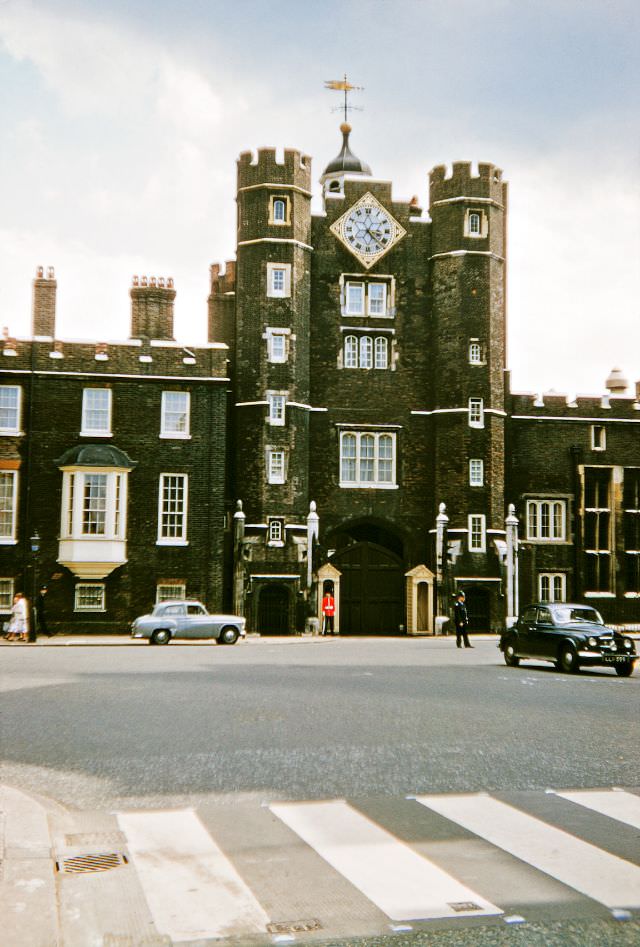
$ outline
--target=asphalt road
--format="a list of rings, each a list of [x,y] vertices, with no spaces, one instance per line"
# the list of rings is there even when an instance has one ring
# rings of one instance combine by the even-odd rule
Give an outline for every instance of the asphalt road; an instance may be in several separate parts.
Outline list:
[[[640,772],[640,670],[630,679],[620,679],[609,669],[564,676],[548,666],[529,663],[517,669],[506,668],[493,641],[477,640],[475,650],[456,650],[451,640],[326,640],[274,643],[264,639],[226,648],[214,645],[123,648],[3,648],[0,706],[5,777],[20,787],[41,792],[44,773],[49,794],[62,802],[94,806],[136,801],[146,805],[196,794],[257,793],[288,798],[526,789],[637,784]]]
[[[289,801],[347,799],[376,823],[445,859],[464,874],[478,861],[478,878],[502,895],[501,883],[522,869],[512,862],[501,863],[489,845],[456,833],[436,815],[428,816],[410,797],[426,794],[486,793],[611,852],[637,863],[637,831],[603,816],[590,815],[546,790],[626,786],[637,793],[640,780],[640,669],[629,679],[620,679],[608,668],[568,676],[540,663],[506,668],[493,640],[476,640],[474,650],[457,650],[452,639],[261,639],[223,648],[211,644],[114,647],[1,647],[0,652],[0,737],[3,783],[69,808],[86,835],[87,826],[116,828],[114,811],[196,812],[203,823],[266,889],[265,849],[276,875],[283,858],[270,804]],[[530,880],[535,897],[513,894],[504,911],[524,912],[527,922],[509,928],[502,917],[487,925],[474,918],[457,918],[358,940],[334,937],[323,944],[474,946],[489,945],[632,945],[640,942],[640,921],[619,923],[601,906],[554,882],[551,888],[535,874]],[[341,897],[329,893],[336,880],[316,864],[313,885],[300,880],[300,903],[312,892],[325,899],[328,924],[348,935],[354,889],[346,886]],[[246,841],[253,824],[274,838]],[[81,838],[67,827],[61,838]]]

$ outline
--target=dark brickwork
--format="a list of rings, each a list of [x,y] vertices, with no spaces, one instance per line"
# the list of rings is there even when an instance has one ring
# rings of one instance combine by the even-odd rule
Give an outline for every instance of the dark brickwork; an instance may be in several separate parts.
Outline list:
[[[500,630],[507,614],[505,517],[511,503],[519,520],[519,604],[539,597],[543,582],[560,583],[568,598],[590,601],[613,623],[639,625],[640,573],[635,553],[640,544],[640,382],[634,398],[621,396],[620,372],[607,379],[611,395],[568,402],[565,397],[512,394],[506,364],[507,185],[494,164],[438,166],[430,174],[429,216],[416,203],[395,200],[391,183],[374,179],[352,154],[344,174],[336,158],[323,178],[324,213],[311,214],[311,160],[299,151],[264,149],[238,158],[237,260],[211,265],[207,346],[185,348],[173,341],[174,287],[169,279],[136,277],[131,288],[131,338],[126,342],[69,342],[55,338],[56,279],[52,269],[39,269],[34,283],[33,340],[16,340],[5,329],[0,358],[0,385],[17,385],[22,393],[20,432],[0,435],[0,472],[20,471],[17,541],[0,543],[0,576],[30,590],[34,579],[29,537],[36,528],[41,538],[36,579],[49,581],[53,626],[73,630],[118,631],[153,602],[157,585],[180,583],[213,608],[236,608],[247,616],[249,631],[300,632],[318,613],[318,570],[326,583],[337,581],[341,631],[386,633],[435,631],[437,613],[448,614],[455,589],[466,589],[474,630]],[[126,556],[103,578],[106,610],[80,613],[73,609],[79,569],[62,564],[63,475],[55,459],[93,439],[129,457]],[[369,267],[330,228],[369,193],[405,232]],[[159,484],[161,473],[189,476],[188,545],[158,544]],[[109,388],[112,393],[111,434],[97,439],[80,435],[83,388]],[[190,393],[190,437],[160,438],[162,391]],[[385,311],[350,312],[346,304],[348,283],[385,286]],[[442,503],[448,516],[442,561],[437,557],[436,518]],[[411,579],[430,583],[429,619],[425,622],[424,595]],[[281,395],[283,416],[270,415],[270,397]],[[481,548],[474,548],[469,531],[482,525]],[[347,453],[356,442],[361,453],[350,468]],[[470,409],[474,401],[482,408],[476,423]]]
[[[18,385],[22,392],[21,435],[0,437],[0,468],[19,464],[18,544],[0,546],[0,576],[11,579],[31,597],[34,579],[29,537],[37,530],[40,537],[36,579],[49,584],[48,612],[53,629],[88,632],[126,632],[132,619],[153,606],[157,583],[183,582],[188,594],[219,610],[225,604],[224,571],[227,392],[227,348],[220,344],[186,348],[165,339],[115,343],[16,341],[13,357],[0,356],[0,385]],[[81,579],[59,563],[62,495],[62,473],[55,461],[72,448],[87,443],[112,444],[136,462],[128,477],[126,561],[103,578]],[[157,545],[160,473],[185,473],[189,478],[187,546]],[[98,438],[80,435],[84,388],[107,388],[112,392],[111,436]],[[160,439],[162,391],[188,392],[190,396],[190,438]],[[105,611],[76,612],[74,608],[76,584],[80,581],[105,585]]]

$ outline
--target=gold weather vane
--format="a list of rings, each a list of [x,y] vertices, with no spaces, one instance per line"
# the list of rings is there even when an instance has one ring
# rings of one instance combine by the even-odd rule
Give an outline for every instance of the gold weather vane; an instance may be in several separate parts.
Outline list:
[[[347,122],[348,111],[353,110],[363,110],[348,103],[348,93],[354,91],[362,91],[364,87],[357,86],[349,83],[345,73],[343,80],[331,80],[325,81],[325,88],[332,90],[344,92],[344,102],[342,106],[338,106],[335,110],[344,110],[344,121]]]

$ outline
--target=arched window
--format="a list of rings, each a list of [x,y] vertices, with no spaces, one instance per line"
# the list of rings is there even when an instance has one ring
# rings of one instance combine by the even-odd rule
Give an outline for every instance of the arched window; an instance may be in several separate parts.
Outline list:
[[[273,221],[276,223],[286,223],[286,202],[282,199],[275,199],[273,203]]]
[[[388,483],[393,481],[393,439],[391,435],[380,435],[378,439],[378,474],[377,478],[379,482]]]
[[[356,336],[349,335],[345,338],[344,347],[344,368],[358,368],[358,341]]]
[[[360,368],[368,369],[372,368],[373,360],[373,346],[371,337],[363,336],[360,340]]]
[[[481,219],[480,214],[476,212],[469,213],[469,235],[481,235]]]
[[[341,482],[356,483],[356,434],[344,433],[341,439]]]
[[[368,434],[362,434],[360,440],[360,474],[359,478],[360,482],[370,482],[374,481],[375,445],[375,436]]]
[[[388,366],[388,341],[386,337],[375,337],[375,369],[386,369]]]

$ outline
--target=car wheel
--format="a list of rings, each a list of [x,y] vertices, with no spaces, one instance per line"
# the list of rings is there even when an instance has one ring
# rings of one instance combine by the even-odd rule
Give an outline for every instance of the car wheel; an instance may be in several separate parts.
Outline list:
[[[627,663],[616,664],[615,667],[616,674],[621,677],[630,677],[633,673],[634,667],[634,663],[632,660]]]
[[[576,673],[579,669],[579,663],[577,655],[573,647],[569,645],[564,645],[561,650],[557,666],[558,668],[566,673]]]
[[[150,644],[155,645],[164,645],[168,644],[171,639],[170,631],[166,629],[156,629],[152,634],[150,640]]]
[[[235,644],[239,636],[237,629],[231,626],[226,626],[221,630],[218,640],[220,644],[231,645]]]
[[[514,643],[511,639],[505,644],[504,651],[504,655],[505,663],[510,667],[517,667],[520,662],[520,658],[515,654]]]

